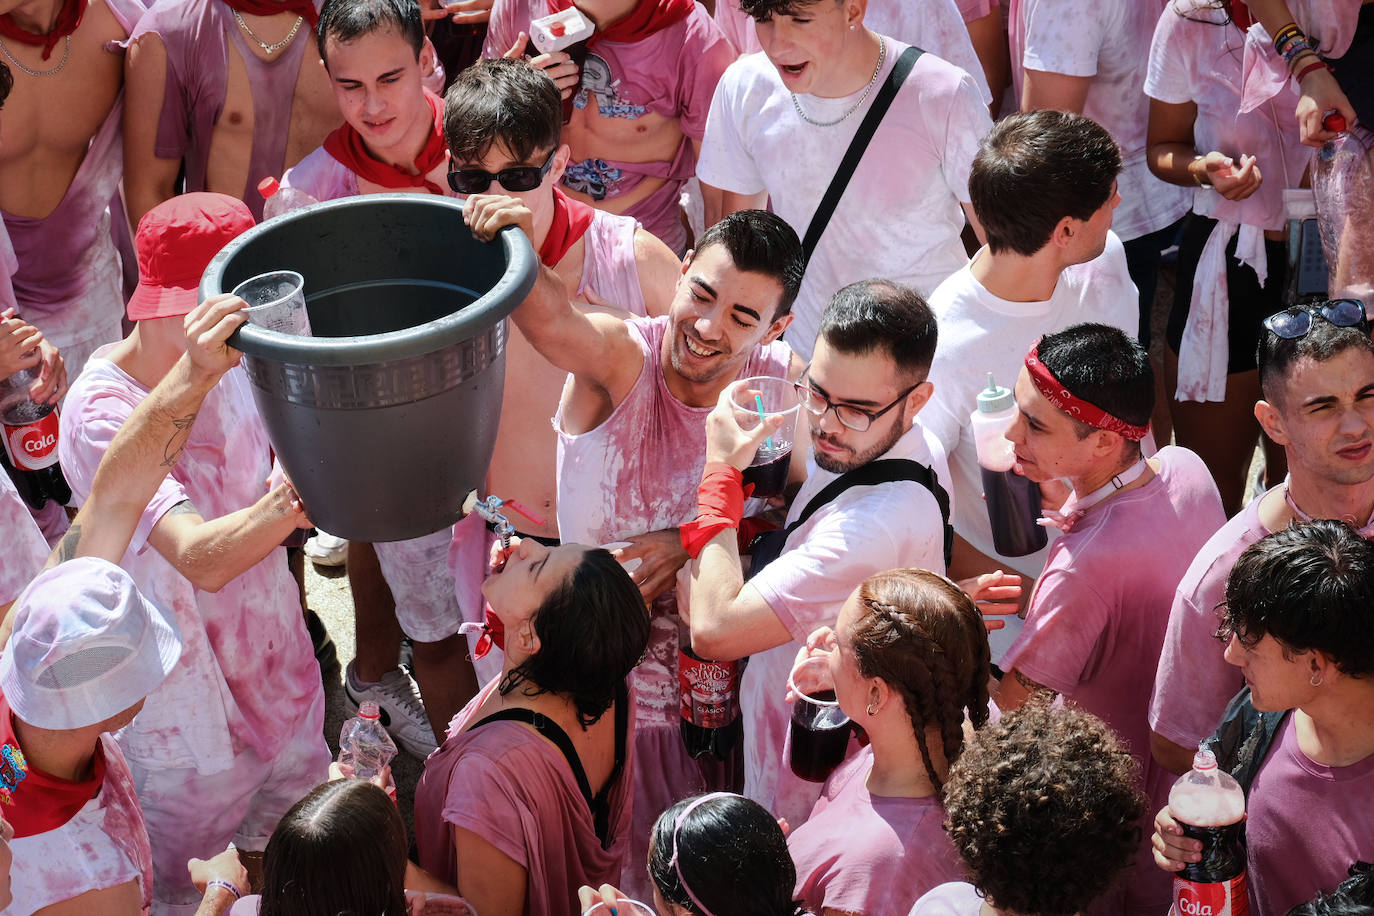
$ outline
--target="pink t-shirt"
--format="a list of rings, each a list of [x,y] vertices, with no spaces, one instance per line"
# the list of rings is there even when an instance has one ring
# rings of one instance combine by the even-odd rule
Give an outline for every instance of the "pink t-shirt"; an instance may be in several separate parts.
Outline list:
[[[943,884],[931,890],[921,897],[910,911],[909,916],[978,916],[984,901],[972,884],[956,881]]]
[[[23,916],[91,891],[116,887],[137,880],[141,888],[143,913],[147,912],[152,900],[153,870],[149,839],[128,765],[114,738],[108,734],[100,735],[106,762],[106,773],[96,797],[87,802],[65,825],[41,834],[9,841],[13,857],[10,879],[14,901],[2,911],[7,916]]]
[[[1184,448],[1166,447],[1156,454],[1161,466],[1156,477],[1137,489],[1120,494],[1087,513],[1074,528],[1055,541],[1031,602],[1023,630],[1004,658],[1002,667],[1009,672],[1014,668],[1100,718],[1120,734],[1142,766],[1142,786],[1154,803],[1145,816],[1164,804],[1173,778],[1152,761],[1147,716],[1152,679],[1159,658],[1174,590],[1199,549],[1226,520],[1217,489],[1202,459]],[[1147,839],[1151,833],[1142,826],[1142,841],[1133,875],[1117,890],[1098,900],[1088,912],[1103,915],[1168,906],[1168,875],[1150,865]]]
[[[16,599],[31,579],[41,571],[49,555],[49,548],[27,505],[19,495],[7,473],[0,471],[0,605],[8,604]]]
[[[698,4],[688,17],[635,43],[600,41],[593,43],[582,69],[581,86],[573,101],[578,110],[593,105],[600,117],[636,120],[649,112],[677,120],[684,136],[672,161],[632,162],[615,159],[611,150],[570,163],[561,182],[566,188],[586,194],[597,204],[627,194],[646,177],[667,179],[662,187],[625,211],[680,255],[686,246],[686,233],[679,216],[680,187],[695,174],[696,156],[692,142],[703,139],[712,97],[720,77],[736,53],[709,14]],[[528,32],[532,20],[549,14],[548,0],[497,0],[492,8],[482,57],[499,59],[514,43],[520,31]]]
[[[705,464],[705,421],[711,407],[688,407],[669,391],[662,368],[661,348],[670,324],[668,317],[630,319],[626,324],[643,351],[643,367],[633,388],[603,423],[591,431],[575,435],[565,434],[561,409],[553,420],[559,435],[557,509],[560,534],[564,543],[605,544],[638,534],[674,528],[696,516],[696,488]],[[650,606],[651,632],[645,657],[630,676],[635,695],[637,772],[633,837],[629,861],[641,863],[647,855],[648,834],[659,814],[682,797],[704,791],[731,788],[731,773],[711,756],[697,762],[688,755],[680,737],[680,687],[677,675],[679,648],[676,592],[670,588]],[[787,376],[792,353],[784,342],[776,341],[753,351],[738,377]],[[633,894],[650,893],[644,871],[638,867],[626,872],[626,891]]]
[[[866,783],[873,767],[873,750],[868,746],[833,772],[806,823],[791,830],[787,844],[797,869],[796,894],[813,914],[831,909],[874,916],[906,912],[922,894],[940,883],[956,879],[962,874],[961,860],[943,830],[944,808],[937,797],[907,798],[871,796]]]
[[[1189,749],[1213,734],[1230,699],[1240,690],[1244,682],[1240,671],[1223,659],[1225,645],[1214,637],[1221,622],[1218,607],[1224,602],[1226,581],[1236,560],[1245,549],[1270,533],[1258,518],[1259,497],[1231,519],[1208,540],[1190,564],[1173,598],[1163,648],[1159,658],[1149,710],[1149,728],[1173,743]]]
[[[1318,891],[1330,893],[1346,876],[1352,862],[1374,858],[1374,755],[1347,767],[1328,767],[1312,761],[1299,747],[1296,725],[1297,713],[1291,713],[1280,728],[1270,752],[1256,776],[1247,797],[1248,878],[1253,916],[1282,916],[1291,908],[1312,898]]]
[[[206,191],[207,172],[213,134],[226,100],[231,42],[246,73],[253,101],[253,139],[246,182],[240,197],[259,221],[264,201],[256,186],[265,177],[283,174],[296,86],[301,66],[318,66],[318,51],[308,26],[269,63],[254,55],[232,16],[230,5],[216,0],[157,0],[133,34],[156,33],[166,49],[167,60],[163,102],[154,153],[162,159],[185,159],[187,191]]]
[[[452,720],[445,742],[429,757],[415,793],[415,833],[421,867],[450,884],[457,884],[454,826],[475,833],[526,870],[527,883],[524,912],[527,916],[578,916],[577,889],[583,885],[619,884],[629,841],[635,763],[634,722],[629,723],[630,739],[623,771],[609,796],[611,845],[605,850],[597,837],[590,809],[564,756],[555,745],[521,722],[497,721],[466,732],[462,731],[498,684],[493,680]],[[631,864],[642,872],[643,861]]]
[[[122,140],[123,95],[121,91],[93,138],[72,180],[56,208],[44,218],[26,217],[6,212],[2,214],[18,264],[11,278],[20,316],[39,328],[50,342],[62,350],[69,376],[75,376],[95,346],[120,339],[124,297],[120,260],[111,233],[110,203],[116,202],[123,171]],[[140,0],[105,0],[122,29],[132,30],[145,11]],[[104,51],[123,56],[122,44],[109,42]],[[121,206],[114,219],[124,219]]]
[[[215,593],[199,590],[147,542],[153,529],[168,510],[188,499],[204,520],[212,520],[252,505],[267,492],[270,445],[252,399],[248,380],[241,367],[229,371],[205,399],[178,463],[154,494],[121,563],[147,598],[175,616],[184,646],[177,666],[149,698],[134,722],[120,732],[121,747],[132,762],[149,769],[195,768],[204,775],[226,770],[243,747],[251,747],[262,760],[271,760],[287,742],[322,741],[321,735],[298,736],[299,727],[321,695],[320,674],[301,613],[297,587],[287,567],[284,549],[276,549]],[[78,504],[86,499],[100,460],[132,411],[150,392],[104,356],[107,348],[97,352],[68,393],[59,444],[60,459]]]
[[[877,33],[926,50],[966,71],[977,86],[986,104],[992,101],[985,75],[964,22],[985,16],[996,5],[984,0],[923,0],[919,4],[903,0],[873,0],[866,9],[863,22],[865,27]],[[714,16],[726,35],[741,54],[761,51],[754,20],[740,9],[739,0],[718,0]]]
[[[1184,215],[1192,198],[1188,189],[1165,183],[1150,172],[1146,163],[1146,136],[1149,102],[1143,89],[1151,39],[1163,5],[1157,0],[1012,0],[1010,30],[1012,72],[1016,100],[1021,100],[1025,69],[1092,79],[1082,113],[1105,127],[1121,147],[1124,167],[1118,185],[1123,200],[1114,215],[1113,229],[1125,242],[1166,227]]]

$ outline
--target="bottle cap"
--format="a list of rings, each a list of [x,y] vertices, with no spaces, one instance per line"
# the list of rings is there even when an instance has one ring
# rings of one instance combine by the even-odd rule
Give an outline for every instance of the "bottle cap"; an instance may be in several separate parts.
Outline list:
[[[275,177],[269,176],[259,182],[257,188],[264,199],[269,198],[276,194],[280,188],[278,180]]]
[[[377,701],[368,700],[362,702],[359,707],[359,717],[370,719],[377,719],[381,716]]]
[[[557,21],[550,25],[549,30],[551,34],[557,37],[563,37],[567,31],[565,23]]]
[[[1215,756],[1206,741],[1200,744],[1193,760],[1193,769],[1199,771],[1206,772],[1216,770],[1218,766]]]
[[[977,407],[979,412],[989,414],[996,413],[1016,406],[1013,394],[1009,389],[996,385],[992,372],[988,372],[988,388],[977,395]]]

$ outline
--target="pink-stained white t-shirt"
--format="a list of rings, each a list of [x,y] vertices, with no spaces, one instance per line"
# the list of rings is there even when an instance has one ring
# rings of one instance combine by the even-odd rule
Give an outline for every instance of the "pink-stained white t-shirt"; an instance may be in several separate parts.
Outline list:
[[[987,556],[996,557],[971,427],[978,393],[986,388],[989,371],[1000,386],[1013,388],[1029,348],[1040,337],[1081,322],[1095,322],[1117,327],[1134,338],[1138,327],[1138,295],[1128,271],[1124,248],[1115,233],[1109,233],[1103,253],[1091,261],[1066,268],[1061,274],[1050,299],[1038,302],[1014,302],[994,295],[976,279],[970,265],[991,256],[985,248],[932,292],[928,300],[939,322],[939,342],[929,376],[935,391],[921,414],[922,423],[937,436],[949,458],[950,474],[948,486],[954,496],[953,524],[958,534]],[[1040,574],[1048,554],[1048,547],[1022,558],[998,558],[1004,567],[1034,578]],[[1013,616],[1005,630],[992,633],[995,663],[1019,630],[1020,621]]]
[[[782,554],[750,579],[747,587],[755,590],[789,631],[792,641],[752,656],[741,681],[741,699],[746,738],[745,771],[746,794],[795,827],[807,820],[821,787],[796,777],[788,767],[790,706],[785,702],[786,682],[797,653],[815,628],[835,625],[843,602],[869,575],[895,568],[913,567],[944,573],[942,518],[935,497],[923,485],[909,480],[850,488],[819,509],[787,538]],[[943,487],[949,476],[942,450],[918,419],[882,458],[910,459],[933,470]],[[818,468],[813,455],[808,458],[807,479],[790,506],[787,522],[795,522],[812,498],[840,475]]]
[[[19,495],[7,473],[0,471],[0,605],[8,604],[16,599],[31,579],[41,571],[49,555],[49,547],[28,506]]]
[[[9,840],[13,859],[10,874],[13,902],[2,911],[6,916],[27,916],[52,904],[71,899],[88,892],[116,887],[137,880],[141,888],[143,913],[147,913],[152,900],[153,874],[150,844],[128,766],[114,738],[107,733],[100,736],[106,762],[105,775],[97,795],[83,806],[65,825],[42,834]]]
[[[1247,795],[1248,877],[1252,915],[1257,916],[1282,916],[1291,908],[1314,897],[1319,892],[1330,893],[1347,875],[1347,870],[1354,861],[1370,861],[1374,845],[1374,754],[1348,767],[1330,767],[1312,761],[1299,747],[1296,724],[1297,713],[1290,714],[1283,724]]]
[[[415,833],[421,868],[451,884],[457,884],[456,849],[453,842],[454,826],[476,834],[527,871],[524,916],[578,916],[577,890],[581,885],[621,884],[622,864],[642,871],[645,863],[626,860],[631,826],[631,796],[636,762],[633,718],[624,767],[609,797],[610,847],[604,849],[596,834],[592,814],[567,761],[558,747],[523,722],[497,721],[463,732],[497,684],[494,679],[451,721],[446,740],[427,760],[415,794]]]
[[[1145,161],[1149,103],[1143,89],[1151,39],[1161,11],[1158,0],[1012,0],[1010,34],[1013,82],[1017,101],[1021,99],[1026,69],[1092,79],[1082,113],[1105,127],[1121,147],[1124,168],[1118,182],[1122,200],[1114,215],[1113,230],[1126,241],[1169,226],[1185,214],[1191,199],[1190,190],[1161,181],[1150,172]]]
[[[557,508],[560,535],[564,543],[606,544],[639,534],[675,528],[696,517],[696,491],[705,463],[706,417],[712,407],[689,407],[677,399],[666,386],[660,351],[671,321],[663,318],[631,318],[626,324],[643,352],[643,367],[633,388],[602,424],[585,434],[566,434],[561,409],[553,421],[559,433]],[[729,787],[729,773],[711,756],[698,762],[689,756],[680,737],[679,622],[675,590],[669,588],[650,607],[651,630],[646,655],[630,676],[635,698],[637,768],[634,825],[628,862],[641,863],[647,857],[649,832],[661,812],[686,795]],[[738,377],[787,376],[792,353],[784,342],[776,341],[753,351]],[[624,889],[631,894],[651,893],[644,870],[636,867],[626,872]]]
[[[960,881],[953,881],[935,887],[920,898],[910,911],[909,916],[978,916],[984,901],[973,885]]]
[[[806,823],[791,830],[787,846],[797,869],[796,895],[813,914],[826,910],[875,915],[904,913],[929,889],[962,876],[961,860],[943,829],[944,809],[938,797],[908,798],[872,796],[866,784],[873,767],[873,749],[868,746],[833,772]]]
[[[1056,540],[1030,602],[1023,630],[1002,661],[1003,670],[1015,670],[1063,695],[1069,701],[1102,719],[1120,735],[1142,766],[1141,787],[1153,800],[1145,819],[1165,803],[1174,777],[1155,764],[1150,752],[1147,716],[1152,679],[1160,654],[1174,591],[1196,553],[1226,519],[1216,487],[1202,459],[1186,449],[1170,446],[1158,451],[1159,473],[1144,486],[1116,495],[1090,511],[1069,531]],[[1167,874],[1151,865],[1148,840],[1150,832],[1142,821],[1142,840],[1131,875],[1115,890],[1094,903],[1088,912],[1099,916],[1168,907],[1170,883]]]
[[[986,78],[964,22],[982,17],[968,13],[978,13],[980,5],[985,16],[990,10],[987,0],[888,0],[873,0],[866,9],[863,22],[865,27],[875,32],[933,53],[967,72],[988,105],[992,100]],[[739,53],[753,53],[761,51],[754,20],[740,9],[739,0],[719,0],[716,5],[715,19]]]
[[[785,337],[802,358],[809,360],[824,308],[839,288],[856,281],[880,276],[912,287],[925,296],[968,260],[960,238],[966,219],[959,203],[968,201],[968,175],[981,138],[992,127],[988,109],[970,75],[929,52],[918,59],[877,130],[817,246],[792,311],[795,320]],[[802,93],[795,100],[813,121],[834,121],[863,101],[844,122],[826,128],[803,122],[774,65],[761,52],[739,58],[722,78],[712,106],[697,173],[704,184],[743,195],[767,191],[774,211],[803,236],[835,171],[877,93],[830,99]],[[891,71],[906,44],[886,38],[887,54],[879,75],[880,82]]]
[[[120,565],[131,574],[143,595],[176,618],[184,647],[176,668],[150,696],[134,722],[118,733],[121,746],[129,760],[149,769],[193,768],[205,775],[226,770],[243,747],[251,747],[262,760],[271,760],[287,742],[324,741],[321,735],[299,736],[299,727],[321,695],[319,671],[301,613],[297,587],[287,567],[284,549],[278,548],[215,593],[197,589],[147,542],[164,513],[188,499],[203,519],[212,520],[252,505],[267,492],[271,449],[242,368],[234,368],[206,397],[178,462],[149,503]],[[119,429],[150,391],[104,356],[106,348],[96,354],[68,392],[58,451],[77,504],[85,501],[99,463]]]
[[[735,51],[706,10],[698,4],[690,16],[635,43],[593,41],[582,69],[581,84],[573,103],[578,111],[590,108],[602,118],[636,120],[651,112],[677,121],[684,137],[671,161],[633,162],[615,159],[613,149],[569,163],[561,183],[565,188],[586,194],[597,205],[630,192],[647,177],[666,179],[660,188],[625,211],[680,255],[687,244],[678,203],[683,184],[694,175],[697,162],[693,143],[704,137],[707,115],[716,86]],[[520,31],[528,33],[532,20],[549,14],[548,0],[496,0],[491,11],[483,57],[500,58],[514,43]]]
[[[116,202],[123,174],[122,141],[123,94],[122,90],[92,140],[71,182],[56,208],[44,218],[2,213],[18,266],[11,279],[20,317],[39,328],[63,354],[69,376],[75,376],[95,346],[121,339],[124,296],[120,259],[111,234],[111,202]],[[123,30],[132,31],[145,10],[140,0],[104,0]],[[122,43],[109,42],[104,53],[123,55]],[[121,205],[113,219],[125,219]]]
[[[1198,552],[1178,586],[1172,602],[1163,648],[1159,659],[1149,711],[1149,725],[1154,732],[1183,748],[1192,747],[1213,734],[1228,704],[1245,683],[1239,669],[1224,661],[1225,645],[1214,636],[1221,622],[1219,607],[1224,602],[1226,581],[1234,564],[1244,550],[1270,533],[1259,519],[1258,508],[1262,496],[1254,500],[1216,532]]]

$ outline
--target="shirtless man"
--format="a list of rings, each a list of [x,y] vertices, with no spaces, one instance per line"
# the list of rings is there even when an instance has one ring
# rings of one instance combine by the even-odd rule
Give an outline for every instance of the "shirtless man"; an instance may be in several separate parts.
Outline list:
[[[218,191],[245,201],[257,220],[262,218],[263,199],[256,186],[264,177],[275,177],[319,145],[341,119],[326,75],[311,47],[318,7],[310,0],[158,0],[138,25],[127,58],[128,102],[125,119],[126,190],[130,222],[135,225],[146,211],[179,191]],[[176,182],[184,160],[186,187],[179,189]]]
[[[519,200],[534,213],[533,243],[545,265],[554,269],[577,300],[604,303],[618,314],[656,317],[667,314],[681,264],[664,243],[629,218],[596,210],[565,195],[558,186],[571,152],[561,140],[562,119],[558,92],[551,81],[525,65],[509,60],[481,61],[458,77],[446,96],[445,131],[453,163],[455,191],[503,193]],[[557,437],[548,419],[555,414],[566,375],[540,355],[514,326],[507,343],[506,387],[498,436],[485,491],[528,508],[543,522],[508,512],[521,536],[557,540],[556,491]],[[465,621],[482,622],[484,612],[479,589],[487,568],[488,549],[494,538],[475,513],[458,526],[450,560]],[[475,663],[480,683],[500,670],[499,651]],[[528,184],[547,161],[549,168],[532,188]],[[533,174],[514,174],[523,167]]]
[[[572,156],[562,180],[562,188],[575,198],[611,212],[632,216],[681,255],[689,245],[678,202],[682,185],[695,174],[696,163],[715,86],[736,53],[707,12],[692,0],[577,0],[576,7],[598,26],[580,69],[566,52],[535,56],[530,64],[546,71],[572,100],[572,114],[564,135]],[[572,5],[569,0],[497,0],[492,7],[484,56],[490,58],[535,53],[526,38],[532,20]]]
[[[125,40],[144,9],[137,0],[0,0],[0,48],[15,80],[5,106],[4,142],[0,146],[0,210],[18,263],[12,281],[20,316],[41,328],[50,343],[61,349],[73,376],[96,347],[122,337],[123,297],[119,261],[110,233],[110,205],[118,189],[122,167],[120,141],[123,74],[122,51],[113,43]]]

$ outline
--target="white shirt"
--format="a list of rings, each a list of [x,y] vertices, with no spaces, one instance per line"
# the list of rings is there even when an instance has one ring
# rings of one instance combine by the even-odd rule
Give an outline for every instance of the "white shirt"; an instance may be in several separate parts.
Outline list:
[[[1104,126],[1121,147],[1124,167],[1118,185],[1123,200],[1115,215],[1113,228],[1122,239],[1128,241],[1166,227],[1183,216],[1191,204],[1190,190],[1158,180],[1147,168],[1146,155],[1149,102],[1143,90],[1151,41],[1163,4],[1158,0],[1021,0],[1018,19],[1011,24],[1013,74],[1017,101],[1021,98],[1025,69],[1092,79],[1082,114]]]
[[[939,439],[949,459],[954,528],[958,534],[984,554],[996,558],[969,418],[977,406],[977,394],[985,388],[989,371],[1000,386],[1013,389],[1029,348],[1042,336],[1084,321],[1116,326],[1134,338],[1138,320],[1137,293],[1127,271],[1123,245],[1114,233],[1109,232],[1104,252],[1095,260],[1064,269],[1050,299],[1038,302],[1012,302],[993,295],[973,275],[971,263],[989,255],[985,249],[931,293],[930,304],[939,322],[939,343],[929,376],[935,391],[920,415],[922,422]],[[1020,558],[1002,558],[1009,568],[1031,577],[1040,575],[1049,547]],[[1008,627],[992,634],[996,661],[1019,629],[1019,618],[1007,618]]]
[[[968,200],[968,175],[981,138],[992,126],[988,110],[967,73],[928,52],[917,61],[875,134],[817,246],[793,310],[794,323],[785,336],[794,351],[809,360],[824,308],[837,290],[849,283],[880,276],[913,287],[924,296],[967,261],[960,237],[966,219],[959,203]],[[701,182],[739,194],[769,193],[773,210],[802,236],[873,98],[840,124],[822,128],[802,121],[773,64],[761,53],[743,56],[725,71],[713,100],[698,168]],[[804,94],[796,100],[809,117],[820,122],[841,116],[861,97],[861,92],[835,100]],[[887,54],[878,80],[885,78],[906,45],[887,38]]]

